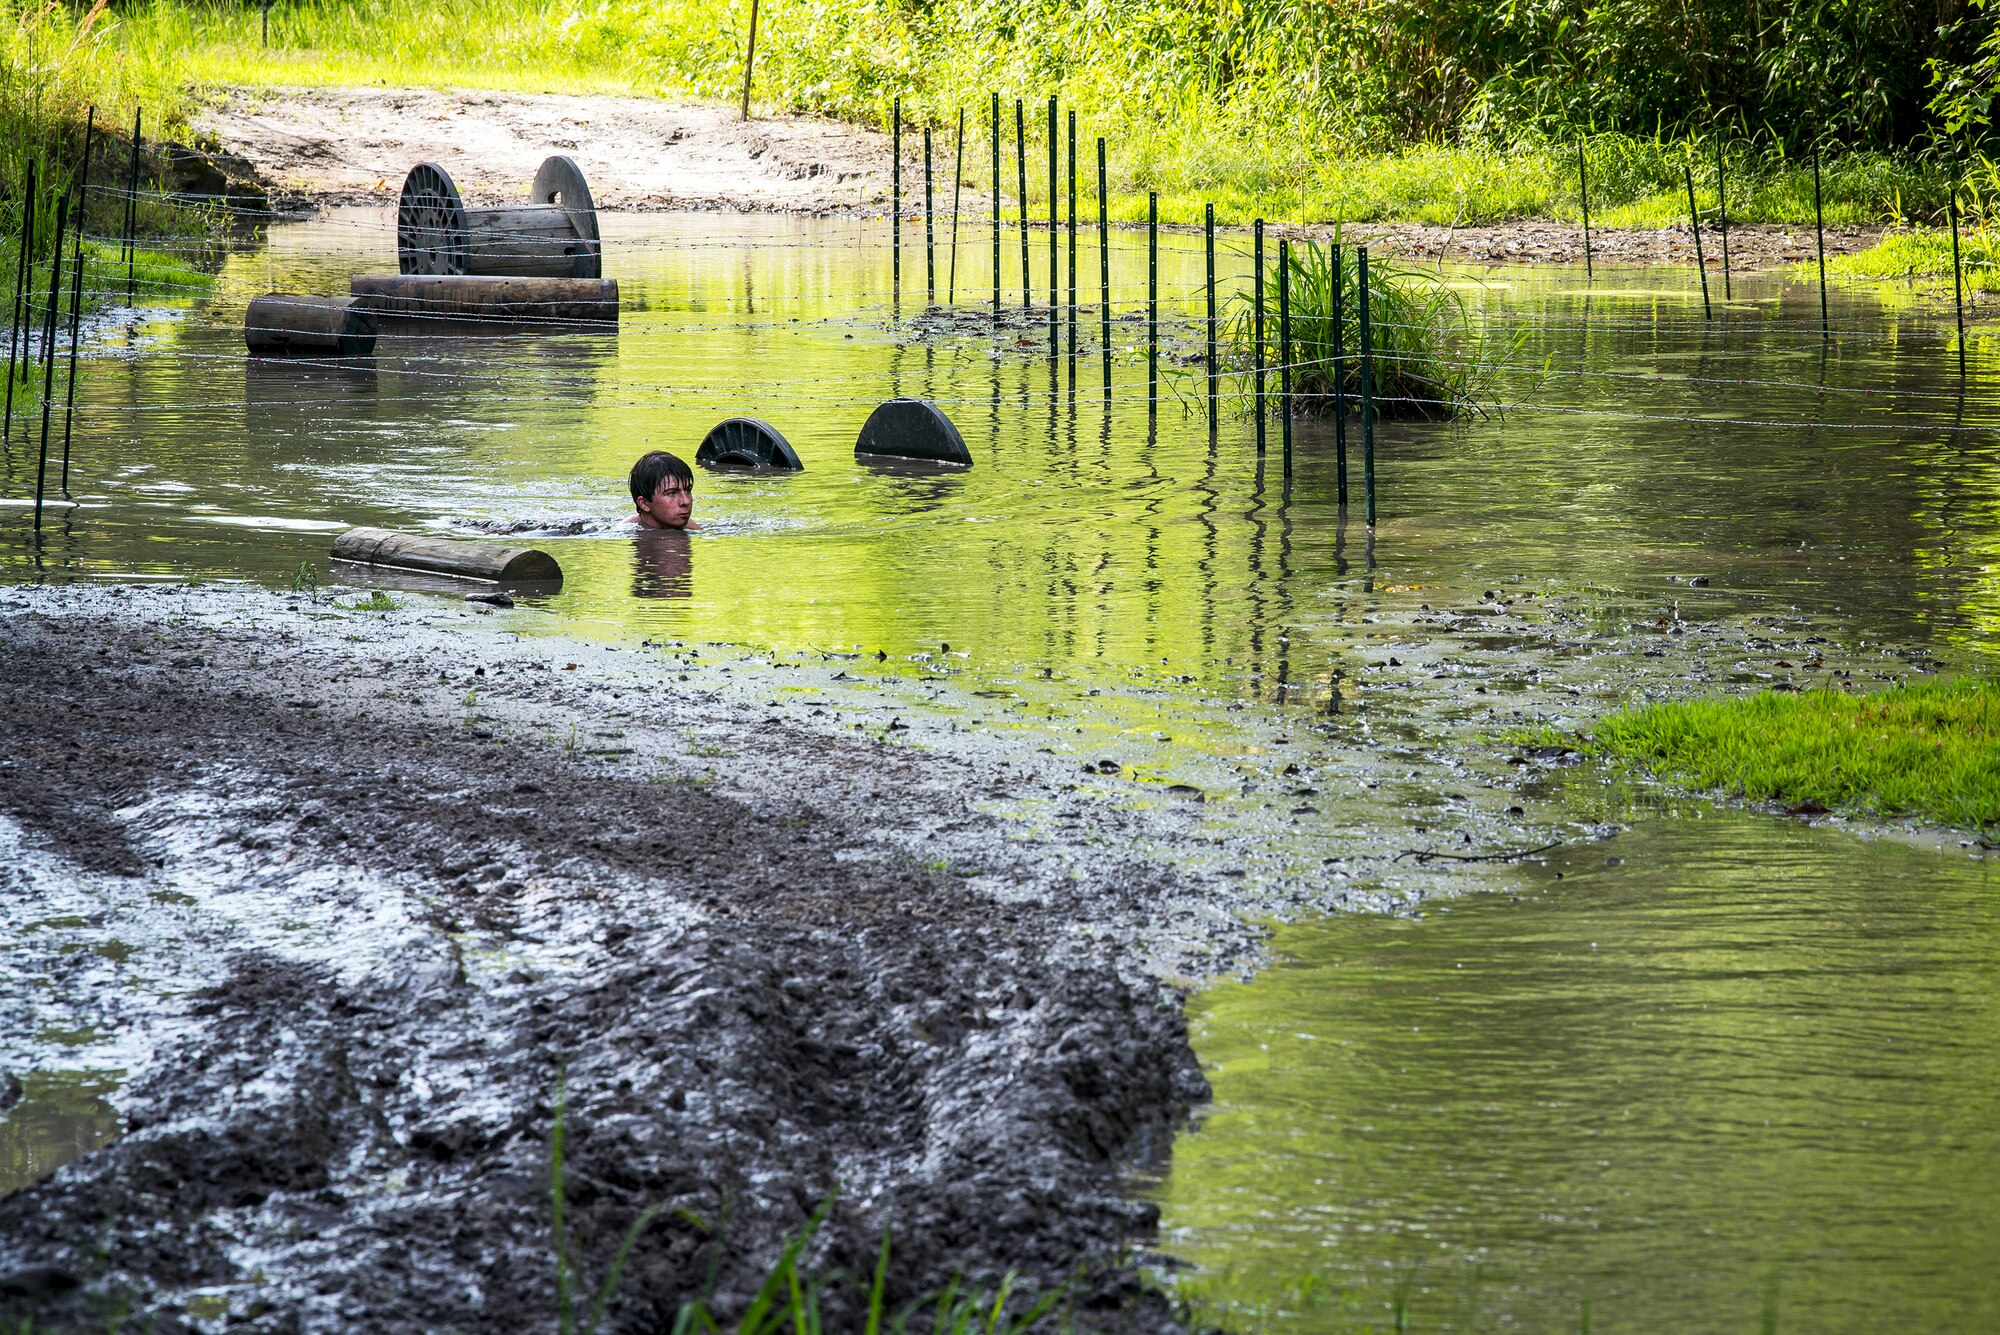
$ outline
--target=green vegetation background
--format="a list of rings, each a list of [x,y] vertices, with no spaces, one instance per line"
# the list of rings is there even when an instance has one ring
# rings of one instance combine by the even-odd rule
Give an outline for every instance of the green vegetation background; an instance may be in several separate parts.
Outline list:
[[[1740,185],[1731,212],[1747,221],[1809,218],[1810,182],[1797,168],[1812,145],[1827,147],[1830,218],[1858,222],[1941,211],[1944,176],[1921,155],[1947,126],[1983,124],[1994,24],[1980,3],[1746,3],[1490,4],[1475,0],[952,0],[762,0],[755,87],[760,106],[881,122],[898,96],[911,118],[943,124],[965,105],[977,120],[991,90],[1035,100],[1054,93],[1113,144],[1122,186],[1158,188],[1169,216],[1192,216],[1199,197],[1230,216],[1461,221],[1577,213],[1575,140],[1592,136],[1591,175],[1605,225],[1659,225],[1682,217],[1684,141],[1697,140],[1696,168],[1706,179],[1716,138],[1727,138]],[[1,89],[9,184],[27,155],[75,137],[87,103],[121,127],[139,102],[172,129],[204,88],[285,83],[408,83],[733,97],[740,92],[749,0],[326,0],[272,5],[265,49],[258,5],[162,0],[94,7],[9,1]]]

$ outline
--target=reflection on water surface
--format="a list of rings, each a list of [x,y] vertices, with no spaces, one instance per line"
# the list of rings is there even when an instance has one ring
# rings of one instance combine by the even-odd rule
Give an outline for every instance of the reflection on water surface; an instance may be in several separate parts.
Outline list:
[[[1988,1260],[2000,1242],[2000,1129],[1991,1094],[2000,1075],[2000,875],[1985,861],[1698,808],[1523,869],[1521,895],[1485,894],[1431,906],[1423,920],[1350,914],[1280,930],[1277,965],[1247,985],[1216,987],[1196,998],[1192,1017],[1216,1096],[1158,1188],[1168,1251],[1215,1269],[1204,1287],[1282,1330],[1380,1329],[1401,1292],[1417,1330],[1573,1330],[1588,1300],[1593,1331],[1751,1331],[1774,1300],[1780,1331],[1991,1330],[2000,1319],[2000,1287]]]
[[[1302,422],[1291,484],[1236,416],[1213,435],[1171,395],[1149,413],[1137,324],[1121,317],[1108,395],[1085,318],[1080,362],[1049,362],[1040,323],[916,339],[886,322],[889,256],[875,221],[609,215],[606,259],[628,306],[618,335],[390,336],[363,370],[245,364],[238,329],[248,297],[273,288],[332,292],[394,252],[387,210],[338,210],[231,258],[210,303],[105,332],[78,396],[75,508],[58,508],[39,552],[25,540],[34,458],[17,440],[0,461],[0,576],[26,578],[243,577],[286,586],[344,525],[444,528],[608,520],[626,512],[625,471],[645,449],[692,450],[717,419],[747,413],[776,424],[806,461],[801,475],[697,478],[699,533],[644,542],[581,533],[545,539],[568,572],[564,591],[502,620],[517,629],[798,650],[879,650],[1008,694],[1054,678],[1067,693],[1021,715],[1024,736],[1104,727],[1227,760],[1300,723],[1298,761],[1326,766],[1288,819],[1385,854],[1482,796],[1497,840],[1507,801],[1459,773],[1468,724],[1488,726],[1511,691],[1600,708],[1648,661],[1676,681],[1679,616],[1758,627],[1760,661],[1714,664],[1703,682],[1755,681],[1799,634],[1936,651],[1946,664],[1985,670],[2000,633],[2000,455],[1990,432],[1996,365],[1981,345],[1962,395],[1930,314],[1840,300],[1841,339],[1822,343],[1810,290],[1747,276],[1709,325],[1688,275],[1461,274],[1481,317],[1527,332],[1510,390],[1534,397],[1499,420],[1382,430],[1381,526],[1372,539],[1338,525],[1328,429]],[[1355,916],[1284,928],[1270,974],[1196,999],[1197,1032],[1218,1099],[1159,1185],[1171,1250],[1208,1266],[1218,1299],[1320,1330],[1380,1319],[1400,1287],[1424,1329],[1570,1329],[1587,1299],[1596,1329],[1747,1329],[1774,1291],[1787,1330],[1972,1329],[1994,1325],[1994,1053],[1991,889],[1983,863],[1746,817],[1650,819],[1616,840],[1505,873],[1524,894],[1464,898],[1420,921]],[[871,407],[897,393],[936,398],[957,422],[979,465],[947,476],[857,466],[852,441]],[[1493,590],[1565,592],[1593,624],[1482,633]],[[1113,303],[1129,318],[1143,302],[1144,237],[1118,237]],[[1171,310],[1191,311],[1200,252],[1176,236],[1162,254]],[[1324,739],[1368,754],[1371,789],[1317,749]],[[80,1091],[58,1136],[87,1141],[99,1115]]]

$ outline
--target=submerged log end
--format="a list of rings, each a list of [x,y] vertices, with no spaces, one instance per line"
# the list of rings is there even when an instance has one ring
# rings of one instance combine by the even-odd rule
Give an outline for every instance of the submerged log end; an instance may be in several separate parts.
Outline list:
[[[549,553],[536,549],[435,537],[375,528],[354,528],[336,537],[330,554],[336,560],[478,580],[491,583],[560,583],[563,577],[559,563]]]
[[[373,353],[377,332],[375,314],[355,297],[333,297],[275,292],[252,299],[245,313],[245,345],[254,356],[366,357]]]

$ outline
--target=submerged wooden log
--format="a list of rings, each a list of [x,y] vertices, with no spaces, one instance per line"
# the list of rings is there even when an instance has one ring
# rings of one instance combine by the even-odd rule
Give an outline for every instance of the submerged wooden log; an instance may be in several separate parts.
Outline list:
[[[491,583],[560,583],[563,577],[559,564],[548,553],[535,549],[433,537],[375,528],[354,528],[336,537],[330,554],[336,560],[478,580]]]
[[[330,297],[285,293],[274,293],[252,299],[246,312],[244,334],[249,352],[261,356],[367,357],[373,353],[377,330],[375,313],[354,297]]]
[[[618,319],[619,299],[617,280],[453,275],[389,275],[353,274],[349,291],[379,317],[408,319],[475,320],[575,325],[615,325]]]

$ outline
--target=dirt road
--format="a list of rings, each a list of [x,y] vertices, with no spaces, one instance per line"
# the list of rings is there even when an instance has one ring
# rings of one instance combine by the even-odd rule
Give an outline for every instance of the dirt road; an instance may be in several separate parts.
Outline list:
[[[522,201],[539,163],[550,154],[567,154],[579,162],[599,207],[616,210],[784,211],[814,214],[886,210],[891,194],[889,136],[854,125],[810,118],[761,119],[745,124],[728,107],[642,98],[450,90],[334,88],[236,90],[196,119],[197,129],[249,164],[279,204],[393,203],[409,166],[427,159],[445,167],[470,203]],[[1365,224],[1361,228],[1383,252],[1415,259],[1445,258],[1459,262],[1583,264],[1582,231],[1566,224],[1527,220],[1459,228],[1414,224]],[[1598,264],[1691,265],[1695,256],[1687,228],[1595,230],[1591,248]],[[1730,230],[1732,264],[1737,272],[1812,258],[1815,241],[1810,227],[1737,225]],[[1827,231],[1828,253],[1845,253],[1875,244],[1880,228],[1840,227]],[[906,135],[905,182],[921,181],[921,155]],[[1708,239],[1710,266],[1720,262],[1715,238]],[[913,189],[906,201],[914,219],[919,197]]]

